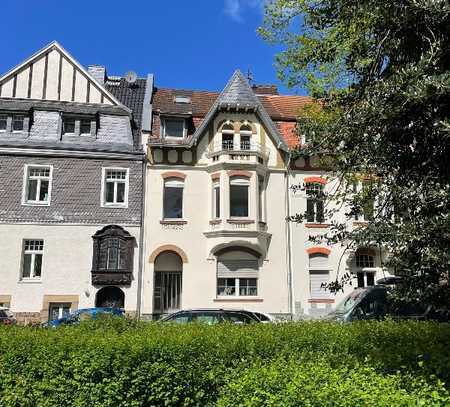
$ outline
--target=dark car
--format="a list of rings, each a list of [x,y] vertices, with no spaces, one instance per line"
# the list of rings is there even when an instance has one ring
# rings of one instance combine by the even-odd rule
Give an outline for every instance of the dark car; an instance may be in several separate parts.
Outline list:
[[[79,309],[68,315],[64,317],[57,319],[51,320],[43,326],[50,327],[57,327],[63,325],[67,325],[78,324],[82,320],[86,319],[95,318],[99,315],[107,315],[124,316],[124,310],[120,308],[106,307],[98,307],[94,308],[89,308]]]
[[[16,319],[14,317],[12,313],[8,308],[0,307],[0,325],[11,325],[16,323]]]
[[[377,285],[372,287],[362,288],[358,288],[349,294],[337,305],[336,309],[326,316],[325,319],[347,322],[362,320],[381,319],[386,317],[390,317],[394,319],[436,320],[443,321],[448,320],[448,316],[435,312],[419,304],[407,304],[399,306],[392,303],[389,298],[390,287],[383,285]]]
[[[245,310],[206,309],[191,309],[189,310],[182,310],[174,313],[161,319],[161,322],[167,322],[183,324],[195,322],[200,323],[205,323],[209,325],[213,325],[219,323],[229,322],[237,324],[243,324],[258,323],[262,321],[252,312]]]

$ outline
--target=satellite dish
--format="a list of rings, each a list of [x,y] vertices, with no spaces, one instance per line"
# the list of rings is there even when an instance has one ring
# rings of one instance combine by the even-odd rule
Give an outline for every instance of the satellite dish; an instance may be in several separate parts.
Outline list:
[[[128,71],[125,76],[125,80],[130,84],[134,84],[136,82],[137,78],[137,74],[133,71]]]

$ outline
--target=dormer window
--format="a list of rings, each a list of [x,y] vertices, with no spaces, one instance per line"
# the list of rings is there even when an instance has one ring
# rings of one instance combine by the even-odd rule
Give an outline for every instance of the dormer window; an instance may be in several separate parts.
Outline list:
[[[180,104],[190,104],[191,102],[191,98],[187,96],[175,96],[175,100],[174,98],[175,103]]]
[[[22,115],[13,115],[12,120],[12,130],[15,131],[23,131],[24,129],[24,116]]]
[[[67,117],[63,117],[63,124],[62,129],[63,135],[74,136],[79,136],[81,135],[86,136],[95,135],[96,129],[96,122],[95,118],[87,117],[79,117],[69,116]]]
[[[0,115],[0,132],[6,132],[7,128],[7,116],[5,115]]]
[[[166,118],[162,120],[162,133],[164,138],[176,138],[180,139],[185,137],[186,133],[186,124],[185,119],[179,118]]]

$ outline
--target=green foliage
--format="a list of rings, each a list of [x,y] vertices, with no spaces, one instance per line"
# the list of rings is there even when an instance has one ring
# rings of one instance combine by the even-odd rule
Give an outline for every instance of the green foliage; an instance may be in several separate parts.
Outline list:
[[[237,406],[254,385],[255,394],[262,394],[264,382],[268,382],[267,397],[286,397],[286,405],[300,397],[294,389],[298,386],[306,386],[311,400],[324,400],[325,394],[334,393],[333,400],[339,405],[349,405],[353,397],[370,400],[373,394],[381,394],[392,385],[392,396],[384,395],[382,400],[406,400],[403,405],[411,405],[407,394],[426,400],[429,406],[432,395],[444,405],[448,394],[439,381],[450,383],[450,325],[421,322],[396,323],[392,321],[361,323],[347,325],[322,322],[289,323],[277,325],[256,324],[249,326],[224,325],[220,326],[153,324],[114,319],[102,324],[96,320],[84,322],[80,325],[51,329],[11,327],[0,327],[0,403],[1,407],[54,406],[214,406],[222,395],[221,405]],[[318,384],[329,375],[330,379],[326,388]],[[357,380],[358,389],[350,389],[350,383]],[[236,399],[231,395],[236,390]]]
[[[445,0],[318,0],[274,0],[266,7],[265,22],[260,32],[266,40],[282,44],[285,49],[277,58],[280,75],[290,86],[306,86],[313,96],[320,97],[320,109],[312,108],[299,112],[299,131],[309,139],[309,146],[298,150],[297,154],[322,156],[338,186],[328,197],[328,221],[339,208],[346,208],[347,222],[334,222],[330,232],[321,238],[328,243],[341,243],[349,249],[365,246],[380,247],[386,255],[384,267],[405,276],[405,283],[395,292],[399,301],[421,302],[439,309],[450,310],[449,270],[450,266],[450,169],[448,161],[450,154],[450,46],[450,3]],[[366,227],[351,228],[355,214],[361,213],[373,206],[374,211]],[[358,176],[372,181],[370,190],[353,191],[353,183]],[[302,222],[304,217],[300,214],[291,220]]]

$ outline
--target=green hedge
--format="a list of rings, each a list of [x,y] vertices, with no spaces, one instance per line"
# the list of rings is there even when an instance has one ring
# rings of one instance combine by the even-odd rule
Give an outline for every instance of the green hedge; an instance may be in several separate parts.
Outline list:
[[[232,325],[212,326],[180,326],[138,323],[117,319],[84,322],[80,326],[54,329],[4,327],[0,329],[0,406],[160,406],[311,405],[450,405],[445,387],[450,380],[450,325],[420,322],[397,323],[392,321],[346,324],[320,322],[241,326]]]

